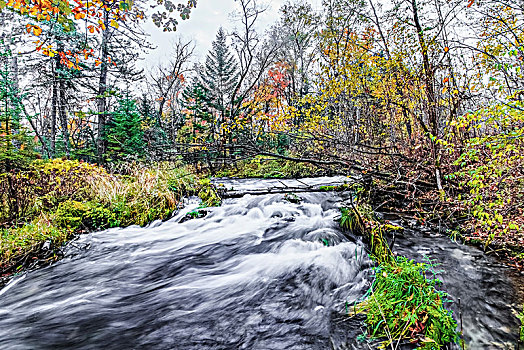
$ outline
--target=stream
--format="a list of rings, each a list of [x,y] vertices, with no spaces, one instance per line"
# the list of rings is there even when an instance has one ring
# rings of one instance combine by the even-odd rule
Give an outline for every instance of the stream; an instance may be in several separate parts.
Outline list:
[[[226,200],[221,207],[208,209],[208,216],[185,221],[187,214],[199,205],[195,200],[169,221],[153,223],[145,228],[134,226],[122,229],[112,229],[82,236],[69,246],[66,258],[51,266],[16,277],[0,291],[0,349],[343,349],[367,349],[368,345],[356,339],[363,331],[362,317],[348,318],[345,308],[362,299],[373,280],[372,264],[358,238],[341,232],[335,219],[339,216],[338,207],[348,194],[327,192],[297,193],[301,203],[290,203],[283,194],[251,195]],[[427,256],[441,264],[437,268],[445,289],[453,300],[461,299],[462,323],[468,349],[516,349],[519,322],[516,317],[519,302],[518,289],[523,277],[512,277],[511,271],[493,258],[472,247],[463,246],[443,236],[413,226],[395,239],[394,252],[421,261]],[[215,180],[231,191],[341,183],[346,179],[340,177],[294,180]],[[451,305],[457,320],[459,311],[457,302]]]

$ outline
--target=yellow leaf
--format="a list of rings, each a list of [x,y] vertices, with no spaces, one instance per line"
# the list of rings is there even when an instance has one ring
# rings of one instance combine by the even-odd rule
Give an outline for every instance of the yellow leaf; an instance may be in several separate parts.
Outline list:
[[[115,28],[119,28],[119,26],[118,22],[114,21],[116,20],[111,20],[110,23],[111,26]]]
[[[39,36],[42,34],[42,29],[40,27],[36,26],[35,27],[34,25],[33,30],[34,35]]]

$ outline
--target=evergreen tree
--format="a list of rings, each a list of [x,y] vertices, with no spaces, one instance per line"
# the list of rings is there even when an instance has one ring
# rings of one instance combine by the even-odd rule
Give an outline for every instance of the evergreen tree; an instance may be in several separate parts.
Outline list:
[[[200,68],[199,77],[199,81],[205,93],[208,106],[214,109],[221,118],[223,120],[230,110],[230,100],[239,79],[238,64],[228,47],[226,34],[221,27],[218,32],[215,40],[212,44],[212,48],[206,58],[205,66]]]
[[[3,173],[26,166],[35,156],[32,141],[22,124],[22,119],[24,112],[22,101],[23,96],[18,89],[15,83],[11,78],[11,73],[9,67],[9,60],[11,56],[11,51],[5,47],[3,42],[0,40],[0,173]]]
[[[165,153],[168,152],[172,145],[164,129],[163,129],[156,112],[154,103],[145,93],[139,100],[139,112],[142,117],[142,122],[144,126],[143,131],[143,139],[145,144],[147,144],[147,154],[148,158],[154,161],[160,160]]]
[[[183,99],[182,105],[189,113],[184,115],[184,119],[183,121],[187,126],[188,122],[192,125],[192,133],[198,132],[200,136],[201,141],[212,142],[216,140],[217,122],[218,122],[212,112],[212,107],[209,106],[209,99],[207,95],[207,91],[201,84],[197,82],[183,91],[182,95]]]
[[[142,122],[143,121],[135,101],[128,97],[118,100],[119,106],[112,114],[112,119],[108,126],[107,135],[107,142],[108,146],[106,154],[106,160],[111,161],[138,160],[142,159],[145,154],[143,139]]]

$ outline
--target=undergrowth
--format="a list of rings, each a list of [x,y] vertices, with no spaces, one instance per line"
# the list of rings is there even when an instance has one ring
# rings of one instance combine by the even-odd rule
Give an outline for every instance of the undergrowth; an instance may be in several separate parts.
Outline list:
[[[378,339],[382,341],[381,348],[388,347],[405,340],[418,344],[421,349],[440,349],[449,343],[458,341],[457,325],[450,311],[444,307],[447,301],[447,294],[437,289],[441,283],[436,277],[436,273],[430,260],[425,263],[419,263],[401,256],[393,256],[385,237],[386,233],[402,230],[402,228],[387,223],[382,223],[375,217],[372,209],[368,204],[352,203],[350,208],[341,208],[341,216],[339,222],[342,229],[351,231],[356,234],[363,236],[365,242],[369,244],[372,259],[376,262],[375,273],[375,279],[365,300],[354,307],[354,313],[366,313],[366,336],[371,339]]]
[[[28,170],[4,174],[0,178],[0,188],[6,189],[0,193],[0,203],[2,207],[0,214],[0,232],[2,239],[0,243],[0,269],[2,275],[11,273],[28,262],[31,255],[36,253],[46,241],[52,247],[60,247],[75,234],[100,229],[133,225],[143,226],[155,220],[168,218],[178,207],[183,197],[199,194],[206,206],[220,206],[220,199],[209,179],[199,179],[189,167],[174,163],[161,163],[149,166],[138,164],[127,164],[124,175],[108,173],[103,167],[77,161],[57,159],[50,161],[38,161]]]
[[[457,325],[450,312],[445,307],[447,294],[436,289],[441,283],[435,276],[432,264],[418,263],[403,257],[395,257],[392,261],[379,264],[375,269],[375,278],[368,299],[356,306],[357,312],[366,312],[367,336],[373,339],[388,339],[383,342],[384,348],[396,341],[407,340],[418,343],[421,349],[440,349],[448,343],[458,341],[458,336],[456,329]]]

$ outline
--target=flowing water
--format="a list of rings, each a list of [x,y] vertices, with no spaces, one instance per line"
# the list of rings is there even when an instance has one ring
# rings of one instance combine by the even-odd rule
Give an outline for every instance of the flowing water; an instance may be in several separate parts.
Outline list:
[[[368,289],[373,278],[372,264],[358,239],[342,233],[337,227],[338,206],[344,198],[332,193],[299,193],[301,203],[291,203],[281,194],[259,195],[226,200],[222,207],[210,209],[206,218],[186,220],[186,214],[197,205],[191,205],[168,222],[157,222],[146,228],[134,227],[114,229],[83,236],[70,248],[67,257],[54,265],[16,278],[0,292],[0,349],[326,349],[359,349],[368,347],[356,339],[362,332],[362,319],[346,317],[346,306],[360,300]],[[441,277],[454,300],[461,298],[463,330],[470,349],[512,348],[516,343],[518,323],[514,313],[518,302],[515,284],[504,267],[475,249],[453,243],[447,238],[418,230],[407,230],[395,243],[395,251],[419,260],[428,255],[440,262]],[[296,187],[344,180],[320,178],[299,181],[255,180],[223,180],[225,187],[243,190],[272,187]],[[453,306],[458,316],[458,304]]]

